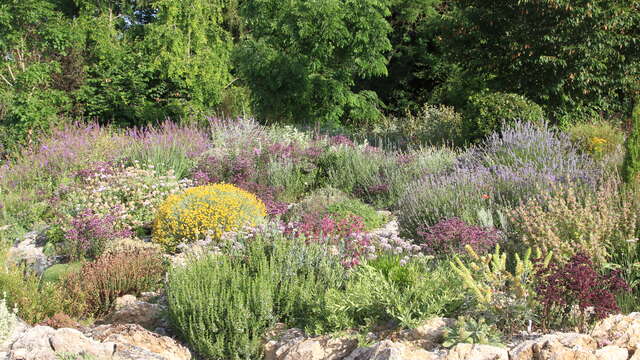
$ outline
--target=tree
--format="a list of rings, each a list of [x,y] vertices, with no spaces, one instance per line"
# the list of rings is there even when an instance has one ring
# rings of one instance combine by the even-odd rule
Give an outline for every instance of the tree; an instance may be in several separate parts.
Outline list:
[[[230,85],[231,53],[233,45],[231,36],[222,26],[224,19],[225,0],[156,0],[151,4],[157,11],[157,19],[146,26],[144,42],[146,55],[150,61],[151,68],[159,74],[161,81],[169,82],[176,85],[177,90],[172,97],[178,100],[186,102],[191,111],[207,110],[221,103],[223,90]]]
[[[626,152],[623,164],[623,178],[626,183],[634,183],[637,179],[640,172],[640,98],[636,103],[636,104],[632,114],[632,130],[625,143]]]
[[[235,56],[235,61],[240,75],[252,92],[256,110],[266,121],[278,121],[338,123],[342,120],[369,121],[380,116],[379,101],[375,92],[364,90],[355,91],[354,86],[357,79],[387,74],[385,53],[392,48],[388,39],[391,28],[385,17],[390,14],[388,0],[253,0],[243,3],[242,12],[250,35],[243,40]]]
[[[629,101],[639,89],[637,79],[640,74],[640,2],[633,0],[523,0],[519,1],[505,0],[488,1],[466,0],[450,0],[453,10],[446,15],[442,37],[443,49],[447,49],[450,60],[459,63],[464,70],[464,77],[471,78],[486,77],[489,90],[521,94],[534,101],[545,106],[545,110],[557,121],[575,121],[575,115],[603,113],[609,115],[628,113],[632,105]]]

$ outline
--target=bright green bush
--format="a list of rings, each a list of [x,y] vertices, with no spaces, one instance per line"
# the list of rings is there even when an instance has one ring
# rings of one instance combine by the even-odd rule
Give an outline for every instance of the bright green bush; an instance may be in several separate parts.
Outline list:
[[[379,213],[372,207],[356,199],[348,199],[342,201],[336,202],[327,206],[327,212],[335,218],[340,219],[347,218],[354,215],[362,218],[367,231],[379,228],[384,225],[387,220],[385,216]]]
[[[48,268],[43,272],[42,277],[42,282],[47,282],[56,283],[64,279],[68,275],[81,269],[83,264],[80,262],[73,262],[75,263],[56,264]]]
[[[174,251],[177,245],[183,242],[191,242],[208,237],[215,241],[219,240],[224,232],[238,229],[244,226],[254,226],[266,216],[266,208],[263,202],[254,195],[233,185],[227,184],[215,184],[190,188],[176,194],[169,196],[159,208],[154,224],[153,241],[159,243],[168,251]]]
[[[291,221],[302,221],[309,213],[321,218],[326,215],[338,220],[346,218],[354,215],[363,219],[366,230],[372,230],[380,227],[386,223],[386,217],[380,214],[371,206],[357,199],[351,198],[346,194],[339,190],[332,188],[323,188],[313,192],[299,203],[292,207],[285,216],[285,219]]]
[[[509,124],[518,121],[524,122],[543,123],[545,116],[543,109],[538,105],[520,95],[509,93],[479,93],[470,97],[467,105],[463,112],[464,118],[464,139],[473,141],[480,140],[495,132],[500,130],[503,124]]]
[[[566,130],[570,137],[572,142],[584,153],[589,154],[597,159],[601,159],[616,152],[624,143],[625,139],[624,133],[619,129],[603,121],[592,123],[582,123],[569,126]]]
[[[322,331],[324,327],[324,295],[328,289],[339,287],[345,272],[337,257],[330,256],[323,247],[315,245],[306,246],[299,241],[289,241],[277,235],[273,237],[260,236],[245,244],[245,248],[233,252],[229,255],[208,255],[182,267],[173,268],[169,273],[167,287],[170,319],[177,332],[203,357],[221,359],[260,359],[264,332],[277,322],[284,322],[291,326],[299,326],[312,333]]]
[[[437,316],[449,316],[458,311],[463,303],[463,294],[459,291],[461,282],[445,263],[430,264],[420,259],[412,259],[405,264],[400,256],[392,255],[384,255],[356,268],[347,281],[343,289],[330,289],[327,294],[327,309],[329,322],[334,329],[347,329],[368,326],[391,321],[404,327],[414,327],[430,317]]]

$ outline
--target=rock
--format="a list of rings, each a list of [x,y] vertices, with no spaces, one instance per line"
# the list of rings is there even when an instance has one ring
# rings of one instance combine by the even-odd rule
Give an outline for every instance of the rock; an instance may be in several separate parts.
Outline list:
[[[84,354],[95,357],[99,359],[104,359],[111,358],[115,352],[115,344],[106,342],[104,343],[99,343],[86,337],[79,331],[75,329],[65,328],[56,330],[55,333],[50,336],[49,343],[52,349],[57,353],[80,354]]]
[[[430,349],[441,343],[442,343],[446,329],[450,327],[455,323],[455,319],[443,318],[438,317],[429,320],[414,329],[403,331],[399,338],[405,341],[409,341],[416,345],[426,349]]]
[[[10,259],[17,264],[23,263],[30,267],[39,275],[40,275],[49,267],[53,265],[58,261],[58,257],[51,257],[46,255],[43,250],[46,239],[43,241],[43,235],[38,232],[34,231],[26,234],[19,242],[9,249],[6,259]]]
[[[6,359],[11,349],[12,344],[19,338],[27,331],[31,328],[27,323],[19,319],[16,319],[15,323],[14,323],[10,332],[3,342],[0,345],[0,359]]]
[[[92,329],[89,333],[92,338],[104,342],[112,342],[116,344],[116,351],[115,356],[119,359],[139,359],[140,354],[150,353],[154,356],[150,359],[171,360],[187,360],[191,359],[191,354],[189,350],[170,337],[162,336],[151,332],[136,324],[119,324],[117,325],[102,325]]]
[[[443,358],[439,354],[405,344],[388,340],[379,342],[370,347],[357,349],[343,360],[438,360]]]
[[[60,329],[56,330],[47,326],[37,326],[25,332],[18,340],[14,342],[9,353],[9,360],[58,360],[57,353],[85,354],[100,359],[111,359],[115,351],[115,344],[111,343],[100,343],[88,338],[78,331],[74,329]]]
[[[548,360],[581,359],[597,359],[594,352],[597,348],[597,342],[591,336],[577,333],[557,333],[542,336],[536,339],[523,342],[515,347],[510,352],[510,360]]]
[[[333,338],[329,336],[322,336],[310,338],[306,338],[304,333],[299,329],[293,329],[283,331],[275,328],[268,337],[277,337],[277,339],[268,341],[264,346],[265,360],[337,360],[342,359],[357,347],[357,340],[346,338]]]
[[[509,360],[509,354],[506,349],[490,345],[472,344],[461,343],[453,347],[449,352],[445,358],[445,360]]]
[[[606,346],[602,348],[597,350],[596,350],[595,354],[598,360],[625,360],[629,358],[629,353],[627,349],[622,348],[615,346]]]
[[[640,313],[636,312],[626,315],[620,314],[611,316],[597,323],[591,334],[601,346],[612,345],[627,349],[632,352],[637,352],[640,342]]]
[[[116,299],[115,309],[101,322],[105,324],[138,324],[147,329],[152,330],[158,328],[163,328],[167,327],[166,321],[164,320],[162,315],[165,308],[161,305],[138,300],[134,295],[126,295]]]

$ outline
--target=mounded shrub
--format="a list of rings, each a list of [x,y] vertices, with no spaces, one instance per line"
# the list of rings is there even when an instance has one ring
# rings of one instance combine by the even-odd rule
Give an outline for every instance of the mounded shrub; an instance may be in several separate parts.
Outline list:
[[[289,326],[300,327],[311,333],[321,331],[327,315],[323,313],[326,289],[338,287],[345,275],[339,257],[331,256],[326,246],[316,244],[305,245],[299,241],[289,241],[277,235],[267,237],[257,234],[254,239],[234,251],[226,251],[227,255],[210,254],[182,267],[173,268],[169,273],[167,287],[170,320],[177,331],[203,358],[236,360],[261,358],[264,332],[278,322],[284,322]]]
[[[484,92],[473,95],[468,99],[468,103],[464,111],[464,135],[467,140],[480,140],[495,132],[500,130],[503,124],[508,124],[517,121],[539,123],[543,123],[545,116],[543,109],[537,104],[520,95],[511,93],[501,93],[499,92],[491,93]]]
[[[160,207],[154,224],[153,241],[159,243],[168,251],[174,251],[177,245],[184,242],[191,242],[208,237],[217,242],[224,232],[238,229],[244,226],[254,226],[266,216],[266,206],[256,196],[233,185],[227,184],[215,184],[195,187],[187,189],[182,192],[169,196]]]
[[[618,148],[623,144],[625,139],[624,134],[621,130],[608,123],[601,121],[602,122],[576,124],[569,127],[566,131],[569,135],[571,140],[582,153],[586,153],[597,159],[601,159],[611,154],[615,153]]]
[[[101,316],[109,312],[118,297],[128,294],[139,296],[141,292],[156,290],[160,285],[164,276],[166,267],[161,252],[141,250],[129,252],[122,252],[114,254],[106,254],[91,262],[85,263],[80,270],[70,274],[62,281],[68,301],[72,303],[69,314],[75,316]]]

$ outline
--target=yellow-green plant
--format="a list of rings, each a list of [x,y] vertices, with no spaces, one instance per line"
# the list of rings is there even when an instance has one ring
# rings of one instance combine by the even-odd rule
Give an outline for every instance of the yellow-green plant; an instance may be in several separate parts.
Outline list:
[[[526,250],[522,257],[516,253],[514,261],[515,265],[513,270],[509,270],[506,252],[502,252],[498,245],[493,254],[479,256],[468,244],[466,248],[469,256],[467,264],[460,256],[455,256],[451,264],[454,271],[462,279],[463,285],[468,291],[476,306],[476,310],[480,316],[485,316],[507,332],[513,331],[524,326],[533,318],[535,307],[535,292],[533,280],[537,261],[543,266],[547,266],[552,256],[552,252],[543,257],[542,252],[538,250],[534,252],[530,249]]]
[[[582,194],[570,186],[558,187],[554,193],[532,198],[525,203],[512,210],[510,218],[514,232],[519,235],[521,241],[529,246],[539,248],[545,253],[553,251],[555,259],[561,263],[567,262],[570,257],[579,252],[586,254],[599,264],[605,264],[612,255],[609,250],[611,246],[634,239],[637,228],[638,218],[637,204],[631,196],[619,194],[619,181],[612,180],[601,187],[597,192]]]
[[[254,226],[266,216],[266,208],[263,202],[254,195],[233,185],[227,184],[213,184],[186,189],[182,192],[169,196],[159,208],[154,224],[153,240],[162,245],[167,251],[173,251],[179,243],[191,242],[208,238],[214,241],[219,240],[223,233],[228,231],[237,230],[244,226]]]

